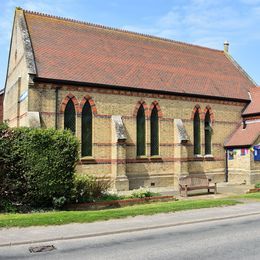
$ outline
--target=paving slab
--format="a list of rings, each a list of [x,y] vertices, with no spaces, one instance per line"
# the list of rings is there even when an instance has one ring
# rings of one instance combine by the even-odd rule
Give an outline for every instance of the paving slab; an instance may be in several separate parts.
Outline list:
[[[235,184],[223,182],[219,182],[221,183],[217,183],[217,190],[218,194],[217,194],[216,198],[222,198],[223,196],[244,194],[250,189],[254,187],[254,185],[239,184]],[[167,187],[152,187],[146,188],[153,192],[162,194],[163,195],[173,195],[181,199],[184,197],[179,196],[179,192],[178,188],[171,186]],[[203,198],[208,196],[215,197],[211,195],[213,194],[207,194],[207,191],[208,190],[205,189],[201,190],[189,191],[189,197],[200,196],[197,198]],[[129,190],[131,191],[124,191],[118,192],[118,194],[123,195],[128,195],[132,194],[133,190]]]

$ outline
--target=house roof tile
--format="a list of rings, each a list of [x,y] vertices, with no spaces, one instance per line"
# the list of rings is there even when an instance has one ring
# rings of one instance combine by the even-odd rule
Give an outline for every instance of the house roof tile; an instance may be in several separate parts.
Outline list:
[[[255,121],[248,122],[245,129],[243,129],[243,125],[240,125],[238,129],[235,130],[235,131],[227,142],[226,141],[225,147],[242,147],[249,146],[253,145],[255,141],[256,141],[260,134],[260,119],[258,122],[257,120]]]
[[[248,91],[254,84],[223,51],[178,42],[101,26],[25,11],[24,12],[35,56],[38,77],[44,78],[109,85],[129,87],[139,89],[165,91],[170,92],[249,100]]]
[[[254,114],[260,114],[260,87],[255,87],[250,89],[250,93],[251,101],[243,112],[242,115],[242,116],[246,116]]]

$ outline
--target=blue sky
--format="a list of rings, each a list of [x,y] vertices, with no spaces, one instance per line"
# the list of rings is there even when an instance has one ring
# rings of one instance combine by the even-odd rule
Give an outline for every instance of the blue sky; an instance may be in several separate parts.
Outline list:
[[[4,86],[13,16],[15,7],[19,6],[25,9],[30,10],[101,24],[159,36],[218,49],[223,49],[223,42],[227,39],[230,43],[230,53],[255,81],[260,85],[260,0],[41,0],[0,0],[0,90]]]

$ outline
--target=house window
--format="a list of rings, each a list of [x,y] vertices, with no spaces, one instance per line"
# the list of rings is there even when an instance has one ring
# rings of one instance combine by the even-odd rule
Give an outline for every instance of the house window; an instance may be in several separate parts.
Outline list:
[[[75,134],[76,128],[76,117],[74,104],[72,100],[73,99],[70,99],[67,104],[64,113],[64,129],[68,129],[69,130],[74,134]]]
[[[145,129],[145,114],[143,105],[142,104],[139,108],[137,115],[136,121],[137,129],[137,156],[140,156],[145,155],[145,134],[146,130]]]
[[[151,123],[151,154],[152,156],[157,155],[159,155],[159,132],[158,115],[158,111],[155,105],[153,109],[152,109],[150,121]]]
[[[205,154],[207,155],[211,154],[211,137],[212,133],[211,122],[209,110],[206,113],[205,117],[204,126],[205,143]]]
[[[84,104],[82,111],[82,127],[81,131],[82,135],[81,141],[82,139],[82,156],[92,156],[92,112],[91,107],[88,101]]]
[[[200,131],[200,118],[198,109],[197,109],[194,115],[193,129],[194,135],[194,154],[196,155],[201,154],[201,148]]]

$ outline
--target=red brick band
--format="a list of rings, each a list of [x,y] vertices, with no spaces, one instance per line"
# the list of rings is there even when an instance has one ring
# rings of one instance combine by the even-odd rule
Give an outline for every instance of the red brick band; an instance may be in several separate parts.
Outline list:
[[[213,161],[215,162],[220,161],[224,161],[225,159],[221,157],[211,157],[213,158],[207,157],[202,157],[198,158],[193,157],[189,158],[154,158],[146,157],[148,158],[136,159],[100,159],[86,160],[82,159],[79,163],[80,164],[122,164],[141,163],[157,163],[178,162],[182,163],[191,162],[198,162]]]
[[[237,101],[221,100],[206,98],[191,97],[174,95],[165,94],[149,93],[149,99],[150,98],[159,99],[180,100],[199,103],[208,103],[221,104],[235,106],[240,106],[244,107],[247,102]],[[110,95],[112,94],[117,95],[132,96],[148,98],[148,94],[136,91],[118,90],[112,89],[98,88],[83,86],[85,87],[79,86],[80,87],[74,86],[63,85],[61,89],[68,91],[74,91],[88,93],[95,93],[106,94]],[[50,83],[47,84],[43,83],[37,85],[40,88],[46,89],[47,87],[55,89],[56,88],[61,85],[59,85]]]

